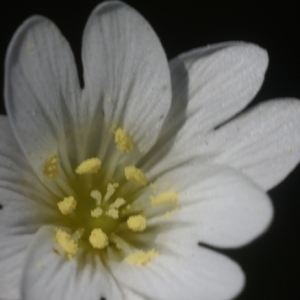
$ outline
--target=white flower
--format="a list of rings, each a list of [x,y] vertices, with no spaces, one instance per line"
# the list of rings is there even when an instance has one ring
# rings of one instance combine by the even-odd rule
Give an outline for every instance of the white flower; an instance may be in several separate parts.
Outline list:
[[[9,121],[2,115],[0,124],[0,298],[29,300],[42,299],[52,300],[63,299],[86,300],[196,299],[213,300],[230,299],[240,292],[244,284],[244,274],[236,263],[198,243],[219,247],[238,247],[250,242],[266,229],[272,219],[272,205],[265,191],[279,183],[298,163],[300,156],[300,106],[297,100],[289,99],[266,102],[231,119],[251,101],[261,86],[268,61],[266,52],[257,46],[245,43],[231,42],[193,50],[178,57],[168,63],[160,42],[148,23],[135,10],[120,2],[111,1],[100,5],[93,11],[84,31],[82,55],[84,74],[84,89],[80,88],[73,56],[68,43],[53,23],[42,17],[32,17],[19,28],[8,49],[5,68],[5,98]]]

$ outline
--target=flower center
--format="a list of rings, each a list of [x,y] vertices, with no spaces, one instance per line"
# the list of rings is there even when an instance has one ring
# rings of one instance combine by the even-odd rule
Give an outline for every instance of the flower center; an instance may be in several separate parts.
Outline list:
[[[143,248],[139,242],[140,235],[147,232],[147,218],[144,211],[148,208],[153,210],[158,206],[164,206],[166,210],[159,210],[164,212],[166,217],[175,211],[177,203],[177,193],[173,191],[166,191],[156,196],[147,183],[147,178],[142,170],[133,165],[124,166],[122,176],[118,176],[119,182],[112,180],[107,181],[100,159],[96,157],[88,158],[80,163],[74,170],[74,175],[64,181],[59,178],[59,157],[55,155],[46,160],[43,167],[43,175],[53,180],[64,187],[65,195],[62,199],[56,200],[58,217],[55,224],[59,224],[55,231],[55,237],[57,242],[69,259],[73,259],[81,251],[90,251],[96,255],[103,257],[109,248],[125,259],[126,263],[137,265],[145,265],[159,253],[150,244]],[[127,153],[133,151],[134,145],[128,133],[124,129],[118,128],[114,132],[118,150]],[[146,205],[139,206],[136,201],[146,196]]]

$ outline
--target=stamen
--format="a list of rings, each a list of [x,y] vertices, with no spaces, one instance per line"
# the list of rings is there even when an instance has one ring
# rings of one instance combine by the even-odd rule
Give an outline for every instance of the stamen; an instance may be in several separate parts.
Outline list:
[[[112,183],[115,189],[119,187],[119,183],[117,182],[113,182],[115,183]]]
[[[60,229],[57,228],[55,229],[56,233],[56,240],[57,242],[61,247],[62,248],[69,259],[72,259],[77,252],[78,248],[78,243],[74,241],[71,237],[71,235],[64,231]]]
[[[109,183],[107,186],[107,191],[104,197],[104,201],[106,201],[113,195],[115,191],[115,186],[114,188],[113,184]]]
[[[122,198],[117,198],[114,203],[110,205],[110,208],[117,208],[117,209],[119,208],[127,202]]]
[[[118,219],[119,217],[119,211],[115,208],[110,208],[106,213],[106,214],[114,219]]]
[[[168,218],[174,214],[178,211],[178,207],[175,208],[171,210],[166,212],[164,215],[165,218]]]
[[[127,153],[131,152],[133,149],[133,144],[132,140],[128,134],[125,130],[121,128],[117,128],[115,132],[115,141],[118,145],[119,149],[124,152]]]
[[[139,169],[132,165],[124,168],[125,175],[126,179],[136,184],[140,185],[145,186],[147,182],[147,179],[144,173]]]
[[[53,179],[57,177],[58,173],[58,156],[56,155],[53,156],[47,159],[43,166],[43,170],[42,171],[43,175],[49,178]]]
[[[65,180],[62,179],[60,175],[59,177],[56,178],[56,182],[57,184],[62,190],[65,194],[69,194],[70,195],[74,193],[73,191]]]
[[[99,207],[96,208],[91,211],[91,215],[93,218],[97,218],[101,216],[103,212],[103,210]]]
[[[135,265],[146,265],[148,262],[159,254],[155,249],[153,249],[151,250],[146,252],[142,251],[139,251],[135,253],[133,253],[126,257],[126,261],[128,264]]]
[[[108,244],[108,238],[106,234],[100,228],[97,228],[93,229],[90,235],[89,240],[92,246],[97,249],[101,249],[105,248]]]
[[[73,196],[68,196],[70,197],[66,197],[61,201],[57,203],[58,207],[60,211],[63,215],[68,215],[72,213],[76,210],[77,202],[74,198]]]
[[[110,236],[110,241],[114,242],[117,248],[117,249],[121,250],[127,254],[129,255],[132,251],[132,247],[120,237],[114,233],[113,232]]]
[[[154,207],[161,205],[173,204],[177,202],[178,198],[177,193],[172,191],[171,192],[167,192],[163,193],[157,197],[150,196],[150,200],[152,204],[153,208]]]
[[[102,196],[101,192],[97,190],[93,190],[92,192],[91,190],[90,196],[94,199],[96,200],[96,205],[99,206],[101,205],[102,197]]]
[[[85,174],[93,174],[97,173],[101,166],[101,161],[97,158],[91,158],[84,161],[76,168],[75,172],[80,175]]]
[[[149,187],[154,191],[152,192],[156,193],[157,192],[157,188],[158,188],[156,184],[152,183],[151,182]]]
[[[132,216],[127,220],[127,224],[129,229],[135,232],[141,232],[145,230],[146,229],[147,221],[145,217],[141,215],[135,215],[137,216]]]
[[[77,242],[81,239],[85,231],[84,228],[81,228],[79,229],[71,236],[74,241]]]

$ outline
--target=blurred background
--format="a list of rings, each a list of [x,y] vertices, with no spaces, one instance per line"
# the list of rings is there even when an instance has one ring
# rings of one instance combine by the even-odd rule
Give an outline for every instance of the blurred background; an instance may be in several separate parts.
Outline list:
[[[255,43],[266,49],[269,54],[270,63],[266,76],[265,83],[255,99],[254,103],[273,98],[286,97],[300,97],[300,37],[299,12],[296,1],[273,1],[271,6],[265,1],[260,0],[244,1],[218,1],[210,0],[188,1],[179,1],[173,0],[171,5],[167,5],[165,1],[152,1],[128,0],[127,3],[134,7],[149,21],[161,40],[169,59],[188,50],[209,44],[233,40],[241,40]],[[269,299],[299,299],[300,251],[299,237],[300,221],[300,166],[282,184],[270,191],[275,209],[275,215],[273,223],[267,233],[251,244],[240,249],[224,250],[219,251],[229,256],[241,265],[247,276],[247,283],[243,292],[239,295],[238,300]],[[82,77],[82,68],[80,59],[81,37],[85,23],[91,11],[100,2],[96,0],[61,1],[47,0],[33,1],[12,0],[1,1],[0,8],[1,53],[0,58],[1,80],[1,90],[3,90],[3,68],[6,49],[11,38],[16,29],[25,19],[34,14],[38,14],[46,16],[55,22],[70,43],[76,58],[80,75]],[[2,96],[0,103],[1,114],[5,114]]]

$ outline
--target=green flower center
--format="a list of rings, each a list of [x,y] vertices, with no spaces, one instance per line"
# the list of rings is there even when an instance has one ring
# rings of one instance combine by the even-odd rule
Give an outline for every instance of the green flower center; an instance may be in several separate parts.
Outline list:
[[[59,177],[59,158],[55,155],[46,160],[43,167],[43,174],[48,178],[59,181],[63,186],[70,187],[65,189],[67,194],[57,202],[57,218],[56,223],[60,225],[55,230],[55,238],[67,257],[72,260],[80,250],[91,251],[97,255],[103,256],[109,247],[125,257],[127,263],[138,265],[144,265],[159,253],[154,248],[146,251],[138,249],[128,242],[133,234],[139,235],[147,231],[147,219],[142,209],[134,205],[135,200],[149,189],[146,177],[142,170],[132,165],[126,166],[119,182],[112,181],[108,182],[103,180],[105,171],[101,169],[102,162],[96,157],[86,159],[80,163],[74,171],[74,177],[62,183]],[[151,195],[148,200],[150,208],[162,205],[169,209],[177,204],[177,193],[173,191],[168,191],[156,196]],[[127,153],[132,152],[134,145],[126,130],[119,128],[114,131],[116,143],[120,151]]]

